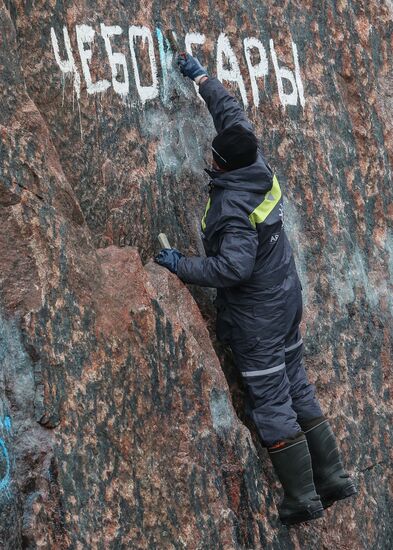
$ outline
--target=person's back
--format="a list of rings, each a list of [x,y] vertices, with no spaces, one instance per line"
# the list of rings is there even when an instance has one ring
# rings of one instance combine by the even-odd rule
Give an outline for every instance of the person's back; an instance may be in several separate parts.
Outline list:
[[[215,256],[219,250],[220,224],[226,223],[235,211],[238,216],[244,216],[244,223],[256,230],[258,239],[255,259],[252,272],[249,278],[234,286],[224,288],[224,293],[228,302],[247,301],[253,302],[264,299],[263,290],[281,281],[290,268],[294,268],[292,251],[284,230],[283,223],[284,210],[282,192],[278,180],[266,165],[260,151],[256,160],[252,165],[242,168],[225,172],[208,172],[212,179],[209,205],[202,221],[202,229],[203,241],[207,256]],[[238,250],[240,263],[242,250]]]
[[[217,337],[231,346],[235,362],[247,387],[248,407],[262,442],[266,446],[285,493],[280,509],[282,523],[291,524],[321,517],[325,507],[356,492],[353,482],[344,471],[333,433],[315,397],[315,388],[308,382],[303,363],[303,342],[299,327],[302,316],[301,286],[290,246],[284,231],[282,194],[278,180],[264,159],[251,125],[239,104],[217,79],[208,77],[198,61],[188,55],[178,57],[182,73],[195,80],[211,114],[218,133],[211,144],[215,170],[209,172],[211,178],[210,193],[201,225],[206,257],[186,257],[175,249],[163,249],[155,260],[178,275],[183,282],[217,288]]]

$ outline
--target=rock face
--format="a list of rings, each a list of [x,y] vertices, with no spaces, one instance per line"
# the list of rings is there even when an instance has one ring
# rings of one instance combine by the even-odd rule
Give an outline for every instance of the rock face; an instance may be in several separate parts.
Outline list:
[[[258,549],[263,548],[392,548],[392,431],[391,382],[393,311],[392,73],[393,11],[392,2],[256,2],[132,2],[0,2],[0,548]],[[208,114],[193,87],[172,68],[172,52],[164,34],[173,28],[181,46],[198,53],[210,72],[216,72],[244,103],[262,141],[264,150],[286,190],[286,224],[304,287],[306,364],[340,441],[348,467],[359,484],[358,500],[334,505],[323,520],[289,530],[280,527],[274,502],[279,497],[267,456],[234,411],[243,419],[241,391],[229,355],[213,343],[211,293],[192,290],[198,304],[178,278],[147,260],[157,251],[156,234],[166,230],[172,244],[190,254],[200,254],[199,220],[206,198],[203,170],[214,131]]]

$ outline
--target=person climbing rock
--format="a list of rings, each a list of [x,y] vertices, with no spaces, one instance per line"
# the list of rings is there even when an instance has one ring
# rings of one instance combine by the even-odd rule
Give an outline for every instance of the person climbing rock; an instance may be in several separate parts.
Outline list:
[[[280,521],[288,525],[322,517],[324,509],[336,501],[357,493],[355,485],[344,469],[334,434],[328,421],[324,416],[315,394],[315,387],[308,382],[303,362],[303,342],[299,327],[302,316],[302,290],[290,244],[284,230],[284,213],[282,192],[278,179],[264,158],[251,124],[238,102],[216,78],[211,78],[195,57],[182,53],[177,60],[183,75],[195,81],[212,116],[217,133],[212,142],[213,169],[207,172],[211,178],[209,196],[201,224],[202,236],[206,257],[188,257],[175,249],[163,249],[154,260],[176,274],[183,282],[217,288],[217,338],[229,345],[247,390],[248,407],[262,442],[266,446],[274,468],[284,490],[284,497],[279,509]]]

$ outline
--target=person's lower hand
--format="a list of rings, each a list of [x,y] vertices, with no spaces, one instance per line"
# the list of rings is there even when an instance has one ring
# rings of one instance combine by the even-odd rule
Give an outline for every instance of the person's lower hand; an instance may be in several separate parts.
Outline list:
[[[183,76],[188,77],[194,81],[197,77],[203,76],[207,76],[207,71],[202,66],[197,58],[190,55],[191,54],[185,53],[187,54],[179,54],[177,58],[177,63]]]
[[[178,264],[180,260],[184,255],[176,249],[172,248],[170,249],[162,249],[158,255],[154,259],[155,262],[164,267],[168,269],[173,273],[177,274]]]

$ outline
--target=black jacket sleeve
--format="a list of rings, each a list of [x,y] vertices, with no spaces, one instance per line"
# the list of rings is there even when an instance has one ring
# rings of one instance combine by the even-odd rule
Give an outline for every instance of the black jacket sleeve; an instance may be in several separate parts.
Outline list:
[[[177,275],[183,282],[218,288],[236,286],[249,279],[253,273],[258,245],[258,233],[252,226],[248,218],[239,213],[222,220],[221,229],[219,233],[219,252],[216,256],[206,257],[184,257],[179,260]]]
[[[240,124],[249,130],[254,132],[254,130],[243,109],[236,99],[230,94],[218,79],[210,77],[200,85],[199,90],[200,94],[206,103],[212,117],[217,133],[235,124]]]

